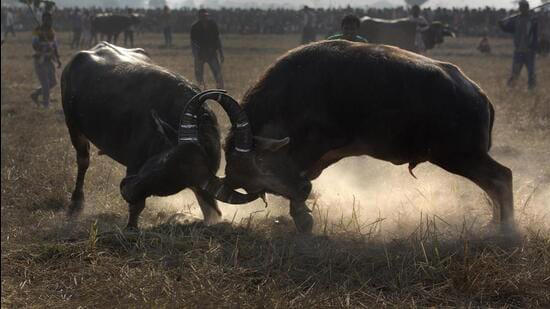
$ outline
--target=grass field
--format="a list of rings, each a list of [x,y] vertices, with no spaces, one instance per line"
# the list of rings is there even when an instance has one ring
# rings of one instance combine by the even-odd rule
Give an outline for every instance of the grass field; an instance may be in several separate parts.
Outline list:
[[[28,95],[37,84],[32,65],[29,33],[22,33],[2,46],[1,153],[1,227],[2,307],[96,308],[100,307],[295,308],[427,307],[550,307],[550,58],[538,59],[539,88],[532,92],[527,91],[525,72],[514,90],[505,86],[511,65],[511,40],[492,40],[494,55],[484,56],[474,51],[477,40],[462,38],[452,40],[430,52],[429,56],[457,64],[488,93],[496,108],[492,156],[513,170],[516,217],[521,237],[511,240],[494,236],[488,223],[491,217],[491,206],[480,189],[465,180],[425,163],[414,170],[419,180],[411,178],[406,168],[364,157],[346,159],[327,170],[314,184],[314,197],[309,203],[316,220],[313,236],[297,235],[284,200],[270,196],[268,208],[257,202],[244,206],[222,205],[225,222],[207,228],[201,223],[199,207],[188,191],[166,198],[150,198],[140,220],[141,232],[124,232],[128,210],[118,190],[124,168],[93,149],[85,186],[86,208],[77,221],[68,222],[64,216],[76,174],[75,155],[62,117],[59,87],[54,90],[54,107],[47,111],[32,104]],[[238,99],[267,66],[298,42],[298,36],[229,36],[223,38],[226,55],[224,70],[227,90]],[[192,61],[187,37],[176,37],[177,49],[162,49],[160,34],[137,37],[137,45],[145,48],[156,62],[193,80]],[[65,64],[73,53],[67,45],[69,34],[61,33],[62,60]],[[225,133],[229,127],[226,116],[214,106],[222,122]],[[209,87],[215,86],[207,69]]]

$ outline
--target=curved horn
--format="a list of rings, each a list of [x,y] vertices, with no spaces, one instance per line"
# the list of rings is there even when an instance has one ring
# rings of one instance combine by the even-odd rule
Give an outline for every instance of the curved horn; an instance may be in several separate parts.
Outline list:
[[[217,101],[227,113],[233,126],[235,138],[235,150],[242,153],[251,152],[253,144],[253,138],[247,115],[241,108],[237,101],[223,91],[217,90],[210,90],[202,93],[192,98],[183,110],[180,123],[179,142],[198,142],[197,112],[202,104],[209,99]]]
[[[201,103],[199,99],[204,95],[210,93],[222,93],[226,90],[207,90],[197,94],[190,99],[184,108],[180,117],[180,126],[178,130],[178,143],[187,142],[198,143],[198,130],[197,113],[200,107],[204,101]]]
[[[213,92],[202,95],[199,101],[204,101],[209,99],[217,101],[227,113],[233,126],[232,130],[235,138],[234,147],[237,152],[246,153],[251,151],[253,147],[253,137],[247,115],[241,108],[238,102],[233,98],[224,92]]]
[[[251,202],[255,200],[260,197],[258,194],[244,194],[236,191],[228,187],[224,182],[224,180],[212,175],[208,181],[200,187],[207,192],[213,197],[217,200],[225,203],[234,204],[243,204]]]
[[[180,120],[180,126],[178,136],[178,143],[199,143],[198,120],[198,113],[203,103],[210,99],[214,100],[219,103],[228,115],[233,126],[235,137],[235,150],[239,152],[247,153],[251,151],[252,147],[252,134],[246,113],[242,110],[237,102],[223,90],[208,90],[195,95],[187,104],[184,108]],[[225,184],[224,179],[211,175],[208,180],[203,184],[200,187],[216,199],[223,202],[233,204],[241,204],[248,203],[258,198],[259,194],[245,194],[235,191]]]

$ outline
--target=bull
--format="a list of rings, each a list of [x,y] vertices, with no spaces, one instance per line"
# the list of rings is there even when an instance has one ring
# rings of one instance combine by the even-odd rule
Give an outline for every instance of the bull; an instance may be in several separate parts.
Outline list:
[[[126,49],[104,42],[91,49],[77,53],[63,70],[61,80],[63,110],[71,141],[75,149],[78,169],[75,186],[68,211],[69,216],[77,215],[84,206],[84,180],[90,159],[90,141],[98,148],[100,153],[108,156],[126,167],[126,175],[120,186],[122,196],[129,204],[128,228],[137,228],[139,215],[145,206],[145,199],[151,195],[164,196],[174,194],[189,187],[196,197],[207,224],[217,223],[221,215],[216,200],[236,204],[246,203],[258,197],[230,190],[215,174],[219,166],[221,150],[217,119],[208,107],[195,108],[195,101],[200,105],[209,98],[209,92],[199,93],[199,89],[181,76],[154,64],[142,49]],[[221,100],[222,107],[228,112],[231,121],[238,124],[240,120],[240,108],[229,101]],[[236,136],[236,145],[242,143],[243,136]]]
[[[119,34],[133,26],[139,24],[142,18],[137,14],[123,15],[106,13],[104,14],[99,14],[92,18],[91,23],[91,33],[92,37],[97,41],[97,34],[105,35],[107,37],[107,41],[116,44]]]
[[[413,21],[407,18],[392,20],[379,19],[366,16],[361,19],[361,26],[359,32],[360,35],[365,37],[369,42],[374,43],[392,45],[414,52],[418,52],[415,43],[415,37],[417,24]],[[454,32],[448,26],[434,20],[427,29],[421,32],[426,50],[434,48],[438,44],[443,44],[445,36],[455,37]]]
[[[245,94],[242,100],[243,113],[247,119],[245,144],[237,143],[241,132],[232,129],[226,140],[225,149],[227,165],[225,183],[232,188],[242,188],[252,194],[272,193],[288,198],[290,202],[290,213],[299,232],[311,232],[313,225],[313,219],[305,202],[311,191],[311,181],[319,177],[324,169],[345,157],[366,155],[398,165],[407,164],[412,176],[414,167],[423,162],[430,162],[450,172],[471,180],[488,194],[495,206],[494,219],[503,231],[513,228],[513,206],[512,171],[494,160],[488,153],[491,146],[491,134],[494,121],[494,109],[489,99],[480,87],[453,64],[434,60],[396,47],[336,40],[316,42],[293,50],[277,60]],[[220,98],[229,96],[220,92]]]

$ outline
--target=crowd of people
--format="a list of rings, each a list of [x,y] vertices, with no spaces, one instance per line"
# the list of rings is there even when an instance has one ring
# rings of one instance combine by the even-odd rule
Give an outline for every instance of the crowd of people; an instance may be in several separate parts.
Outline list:
[[[218,25],[220,32],[225,33],[256,34],[274,34],[301,33],[304,26],[310,27],[317,33],[323,35],[333,34],[338,31],[341,19],[346,15],[369,16],[377,18],[392,19],[407,17],[409,13],[408,9],[403,7],[379,9],[373,8],[354,8],[349,7],[324,9],[306,8],[299,11],[288,9],[251,9],[225,8],[210,11],[211,17]],[[480,36],[484,35],[497,36],[503,33],[497,25],[498,20],[505,18],[511,11],[486,7],[482,9],[456,8],[452,9],[440,8],[435,9],[425,8],[419,13],[429,22],[437,20],[449,25],[459,33],[466,36]],[[198,9],[185,8],[171,9],[168,16],[163,8],[153,9],[136,8],[133,12],[142,16],[142,23],[138,26],[137,31],[147,31],[162,32],[168,24],[174,33],[188,33],[197,15]],[[84,23],[93,15],[108,12],[124,14],[128,12],[128,8],[114,8],[110,9],[94,8],[61,8],[54,12],[56,29],[60,31],[70,31],[74,26],[75,13],[81,14]],[[16,7],[12,8],[2,7],[2,24],[5,32],[16,30],[31,30],[35,25],[34,18],[26,7]]]
[[[207,9],[191,10],[171,10],[166,6],[160,10],[138,10],[112,11],[124,15],[141,14],[141,30],[150,25],[152,31],[163,32],[166,46],[171,45],[171,32],[187,31],[190,35],[195,68],[195,78],[199,85],[205,88],[203,69],[204,64],[208,64],[216,80],[217,88],[224,89],[224,83],[220,64],[225,61],[219,32],[256,33],[285,33],[302,31],[302,43],[307,43],[316,39],[316,33],[333,33],[328,39],[341,39],[366,43],[369,40],[358,35],[360,20],[358,16],[366,15],[388,19],[407,17],[417,24],[415,46],[423,40],[421,34],[432,20],[447,22],[465,35],[477,33],[471,29],[483,28],[483,37],[478,48],[482,52],[491,52],[488,41],[489,27],[498,27],[500,32],[513,33],[515,47],[512,72],[508,82],[509,86],[513,86],[523,66],[526,66],[528,73],[528,85],[531,89],[536,86],[535,65],[535,53],[538,42],[538,22],[530,13],[528,1],[519,1],[520,14],[513,18],[507,18],[508,12],[501,10],[448,10],[442,9],[422,11],[416,4],[410,11],[405,11],[401,8],[390,10],[365,10],[347,8],[342,10],[317,10],[306,7],[298,15],[296,11],[282,10],[269,11],[221,9],[215,12],[213,17]],[[82,35],[89,36],[91,19],[102,11],[77,8],[43,12],[37,19],[36,13],[14,8],[2,9],[3,36],[10,34],[15,37],[17,28],[33,27],[34,66],[41,85],[31,94],[31,98],[35,103],[49,106],[49,92],[56,84],[55,63],[59,69],[61,65],[54,29],[54,16],[56,29],[63,31],[71,30],[73,32],[71,48],[78,48],[82,40]],[[125,41],[129,38],[133,47],[133,25],[125,31]],[[342,14],[346,15],[338,21],[334,20]],[[466,24],[465,20],[476,22]],[[422,51],[422,47],[417,45],[418,50]]]

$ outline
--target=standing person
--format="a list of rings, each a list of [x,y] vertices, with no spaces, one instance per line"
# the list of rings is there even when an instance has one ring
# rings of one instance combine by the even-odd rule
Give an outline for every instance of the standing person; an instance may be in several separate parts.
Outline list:
[[[91,18],[90,13],[89,11],[85,9],[82,16],[82,32],[80,45],[85,48],[86,48],[90,47],[92,38],[91,35]]]
[[[82,16],[81,16],[79,8],[75,8],[71,17],[71,18],[73,37],[71,44],[71,48],[78,48],[80,45],[82,30]]]
[[[7,36],[8,32],[11,32],[13,38],[14,37],[16,36],[15,31],[15,19],[12,8],[8,8],[7,10],[5,22],[4,35],[4,39],[8,37]]]
[[[45,11],[42,15],[42,24],[35,28],[33,32],[32,45],[35,52],[33,58],[35,71],[40,82],[41,86],[34,91],[31,95],[31,99],[37,104],[39,104],[38,97],[42,94],[42,105],[47,108],[50,106],[50,91],[56,84],[56,70],[53,61],[56,61],[58,68],[62,67],[58,51],[55,33],[52,27],[53,23],[51,13]]]
[[[424,40],[422,34],[422,32],[427,30],[430,27],[427,21],[424,17],[420,15],[420,7],[417,5],[413,5],[411,9],[411,15],[408,19],[416,23],[415,41],[414,41],[416,52],[421,54],[425,52],[426,48],[425,47]]]
[[[529,4],[526,0],[519,1],[519,8],[520,14],[514,17],[504,19],[499,21],[499,25],[503,31],[514,34],[514,46],[515,48],[513,57],[512,72],[508,82],[508,86],[514,86],[516,81],[520,74],[522,68],[524,64],[528,72],[528,88],[533,90],[536,86],[535,58],[538,41],[538,24],[535,16],[530,15]]]
[[[356,42],[369,43],[366,39],[358,35],[358,30],[360,26],[360,20],[357,16],[353,15],[346,15],[341,22],[341,27],[342,33],[340,34],[334,35],[327,38],[328,40],[332,40],[341,39]]]
[[[164,39],[165,43],[165,47],[171,47],[172,45],[172,38],[171,17],[171,13],[169,8],[166,4],[163,9],[163,14],[162,12],[160,24],[162,25],[163,29]]]
[[[302,40],[302,44],[306,44],[312,42],[316,40],[316,33],[315,29],[316,23],[316,16],[312,9],[307,6],[304,6],[303,10],[302,8],[303,14],[303,25]]]
[[[217,88],[223,89],[224,85],[220,62],[223,63],[224,57],[217,25],[214,21],[208,18],[209,15],[207,9],[200,9],[198,12],[198,20],[191,27],[190,35],[195,68],[195,77],[200,86],[206,88],[203,76],[203,68],[205,62],[209,64],[217,84]],[[218,51],[220,59],[218,59]]]
[[[128,8],[127,10],[127,14],[131,19],[132,17],[132,21],[131,25],[124,30],[124,45],[128,47],[128,39],[130,42],[130,47],[134,48],[134,40],[135,24],[133,18],[133,10],[132,8]],[[116,37],[115,40],[116,42]]]

